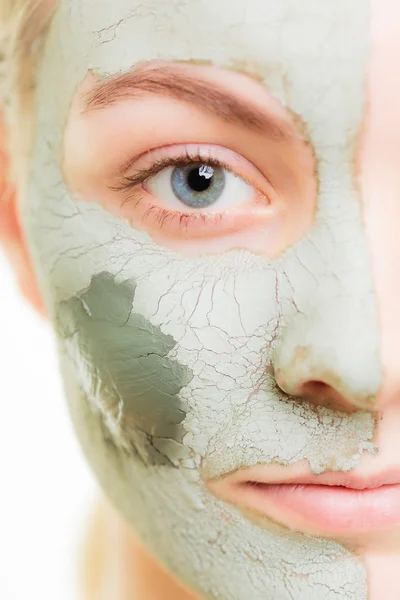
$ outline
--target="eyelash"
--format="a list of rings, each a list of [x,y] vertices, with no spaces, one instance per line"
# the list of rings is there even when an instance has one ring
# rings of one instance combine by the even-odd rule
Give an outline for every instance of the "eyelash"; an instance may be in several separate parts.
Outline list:
[[[222,168],[232,172],[232,169],[221,161],[209,157],[205,157],[199,153],[193,154],[186,150],[186,157],[168,157],[158,160],[150,167],[146,169],[140,170],[134,175],[130,176],[125,176],[117,187],[111,188],[115,191],[125,191],[130,189],[134,189],[138,185],[142,184],[151,177],[156,175],[165,168],[173,166],[176,167],[181,167],[188,166],[194,163],[201,163],[208,166]]]
[[[238,174],[225,162],[205,155],[201,151],[192,152],[186,147],[184,156],[169,156],[155,161],[150,167],[141,169],[132,175],[124,176],[116,186],[109,186],[110,191],[124,193],[136,190],[139,186],[143,186],[147,181],[168,167],[183,167],[198,163],[217,168],[222,168],[236,175]],[[176,212],[163,208],[155,204],[148,205],[141,216],[142,223],[147,223],[151,218],[151,223],[162,230],[166,225],[171,226],[177,225],[179,229],[187,231],[191,227],[214,226],[221,224],[230,211],[212,212],[202,212],[198,211],[190,213]],[[132,193],[123,199],[120,210],[128,203],[133,202],[133,210],[137,209],[145,200],[143,196],[136,196]],[[243,175],[239,175],[243,180],[254,188],[265,201],[266,195],[257,186]]]

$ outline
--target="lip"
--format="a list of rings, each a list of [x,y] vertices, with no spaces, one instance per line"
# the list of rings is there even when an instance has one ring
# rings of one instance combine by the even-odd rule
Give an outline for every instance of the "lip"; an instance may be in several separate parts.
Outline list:
[[[289,528],[312,535],[323,536],[349,536],[384,531],[400,525],[400,474],[399,470],[363,476],[354,473],[328,472],[318,475],[305,472],[290,475],[290,469],[279,468],[277,473],[267,465],[237,471],[218,480],[209,481],[208,485],[211,491],[220,498],[245,510],[264,516]],[[285,470],[289,472],[285,478]]]

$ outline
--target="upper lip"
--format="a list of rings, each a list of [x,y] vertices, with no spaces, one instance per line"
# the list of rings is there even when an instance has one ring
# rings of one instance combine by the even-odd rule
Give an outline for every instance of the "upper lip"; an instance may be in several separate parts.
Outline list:
[[[387,485],[391,485],[400,484],[400,472],[398,469],[369,475],[363,475],[355,473],[327,471],[321,474],[317,475],[310,473],[306,473],[284,476],[283,473],[273,477],[269,474],[269,470],[268,466],[257,466],[247,469],[241,469],[227,477],[234,483],[239,485],[248,483],[273,485],[292,484],[338,486],[356,490],[374,489]]]

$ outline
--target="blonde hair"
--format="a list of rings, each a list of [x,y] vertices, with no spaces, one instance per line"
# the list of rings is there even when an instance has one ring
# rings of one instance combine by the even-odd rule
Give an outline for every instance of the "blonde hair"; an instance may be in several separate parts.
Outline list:
[[[30,146],[32,102],[35,79],[35,67],[43,36],[55,2],[54,0],[0,0],[0,105],[3,115],[9,154],[11,161],[11,178],[16,181],[20,178],[22,169],[26,166],[26,161]]]

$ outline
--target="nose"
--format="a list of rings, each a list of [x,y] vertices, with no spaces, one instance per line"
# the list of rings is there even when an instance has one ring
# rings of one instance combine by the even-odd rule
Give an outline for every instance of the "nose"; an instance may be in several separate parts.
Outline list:
[[[399,200],[400,178],[399,164],[400,158],[400,115],[398,99],[400,92],[400,72],[397,66],[400,56],[400,41],[398,25],[400,17],[400,4],[391,0],[371,0],[371,51],[367,89],[367,97],[366,106],[368,106],[358,160],[359,164],[359,188],[362,200],[366,232],[370,253],[374,287],[376,291],[380,334],[381,357],[384,373],[384,379],[380,393],[379,404],[381,409],[394,403],[399,404],[400,392],[399,348],[400,336],[400,282],[399,278],[400,248],[399,223],[400,215],[400,204]]]
[[[284,330],[275,351],[273,365],[277,384],[286,394],[306,398],[312,403],[328,406],[337,410],[351,412],[357,409],[376,410],[378,394],[382,377],[381,371],[378,345],[372,342],[368,325],[375,320],[371,303],[355,298],[345,297],[341,299],[336,299],[306,314],[298,313]]]

